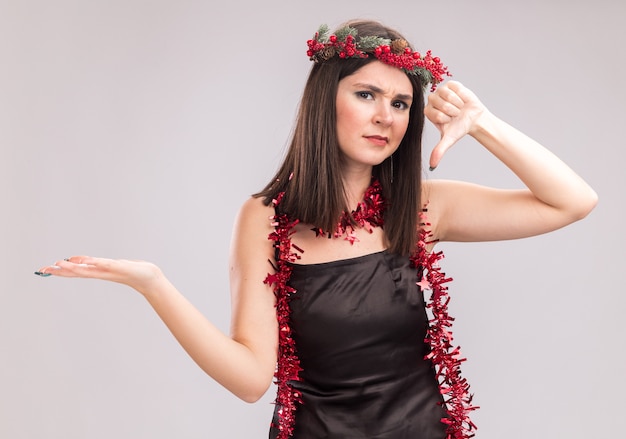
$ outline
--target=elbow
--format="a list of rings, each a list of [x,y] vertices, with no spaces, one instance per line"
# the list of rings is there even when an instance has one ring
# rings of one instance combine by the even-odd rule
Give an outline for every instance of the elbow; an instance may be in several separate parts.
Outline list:
[[[244,402],[252,404],[260,400],[266,393],[272,383],[273,373],[269,378],[265,376],[253,380],[249,380],[246,382],[241,381],[239,386],[236,388],[231,388],[232,393]]]
[[[591,188],[583,194],[578,193],[574,199],[570,199],[563,203],[560,208],[556,208],[557,217],[555,217],[556,223],[548,229],[548,231],[557,229],[571,224],[581,220],[588,216],[590,212],[594,209],[598,202],[598,196]],[[550,221],[546,219],[548,225]]]
[[[245,402],[251,404],[258,402],[258,400],[264,395],[262,394],[258,394],[254,395],[250,394],[251,395],[246,395],[240,396],[240,399]]]
[[[576,221],[581,220],[587,216],[596,206],[598,202],[598,196],[596,192],[589,188],[589,192],[585,196],[580,198],[577,204],[577,208],[572,212],[573,220]]]
[[[256,388],[250,388],[243,392],[236,394],[236,396],[246,403],[252,404],[257,402],[264,396],[268,389],[269,385],[259,386]]]

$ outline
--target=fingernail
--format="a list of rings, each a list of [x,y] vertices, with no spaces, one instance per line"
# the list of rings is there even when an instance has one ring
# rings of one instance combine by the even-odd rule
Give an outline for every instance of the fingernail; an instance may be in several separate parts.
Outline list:
[[[435,167],[430,166],[429,169],[431,172],[435,170],[437,168]]]
[[[36,271],[35,270],[34,274],[42,277],[47,277],[52,275],[49,273],[47,273]]]
[[[69,262],[70,259],[69,258],[65,258],[62,260],[67,261]]]

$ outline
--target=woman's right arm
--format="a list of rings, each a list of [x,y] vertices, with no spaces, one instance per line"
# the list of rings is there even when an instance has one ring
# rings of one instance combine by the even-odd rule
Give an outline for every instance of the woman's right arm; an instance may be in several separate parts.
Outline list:
[[[231,336],[226,335],[212,324],[175,288],[156,265],[143,261],[116,260],[79,256],[56,262],[55,266],[44,267],[41,272],[63,277],[77,277],[102,279],[129,285],[143,295],[189,355],[207,374],[244,401],[253,402],[259,399],[270,386],[275,369],[277,355],[278,333],[274,304],[275,298],[271,288],[263,283],[263,279],[272,268],[268,261],[273,259],[273,246],[267,235],[272,231],[269,218],[273,210],[263,205],[260,199],[250,199],[242,207],[234,227],[230,259],[230,277],[232,297],[232,315]]]

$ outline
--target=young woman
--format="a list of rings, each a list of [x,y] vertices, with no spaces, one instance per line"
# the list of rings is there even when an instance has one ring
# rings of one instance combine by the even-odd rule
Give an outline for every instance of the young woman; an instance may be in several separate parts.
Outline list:
[[[208,374],[244,401],[254,402],[263,395],[275,377],[278,388],[275,413],[270,432],[271,438],[469,438],[474,427],[468,415],[472,408],[467,384],[460,375],[458,354],[450,342],[446,279],[437,263],[442,255],[432,249],[438,241],[481,241],[520,238],[549,232],[585,217],[596,205],[597,195],[578,175],[542,146],[494,116],[469,89],[454,81],[442,82],[448,71],[438,58],[414,51],[399,33],[374,21],[349,21],[332,35],[323,27],[309,43],[308,56],[315,62],[306,84],[290,148],[274,179],[243,205],[235,225],[230,258],[232,301],[232,334],[224,335],[201,315],[150,262],[75,256],[38,270],[38,275],[95,278],[127,284],[143,295],[197,364]],[[474,138],[515,173],[527,188],[523,190],[501,190],[458,181],[421,181],[421,138],[425,116],[439,129],[442,138],[429,159],[434,169],[447,149],[467,134]],[[424,105],[424,88],[430,85],[432,92]],[[427,317],[426,307],[432,308],[432,320]],[[426,305],[424,291],[431,297]]]

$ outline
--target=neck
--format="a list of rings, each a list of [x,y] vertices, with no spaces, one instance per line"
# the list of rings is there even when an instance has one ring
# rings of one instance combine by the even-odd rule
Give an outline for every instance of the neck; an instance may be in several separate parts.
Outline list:
[[[346,199],[346,201],[350,207],[354,207],[362,200],[364,193],[371,184],[372,172],[372,167],[371,166],[357,170],[344,170],[343,181],[344,188]]]

